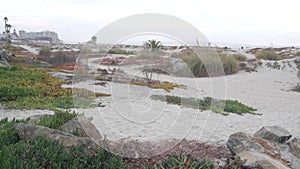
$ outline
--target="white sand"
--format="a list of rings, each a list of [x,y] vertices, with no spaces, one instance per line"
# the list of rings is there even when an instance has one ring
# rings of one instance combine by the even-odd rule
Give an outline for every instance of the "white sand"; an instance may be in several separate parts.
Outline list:
[[[81,87],[99,92],[111,93],[113,97],[102,98],[101,101],[106,107],[79,111],[94,118],[93,122],[102,133],[106,134],[108,139],[119,139],[128,137],[141,140],[154,140],[178,138],[198,139],[204,141],[208,141],[225,143],[230,134],[241,131],[252,133],[266,125],[278,125],[283,127],[290,131],[294,136],[300,136],[300,119],[299,106],[300,93],[296,92],[290,91],[296,84],[298,80],[294,63],[291,62],[292,67],[287,66],[282,70],[273,69],[263,66],[258,68],[258,72],[248,73],[242,72],[238,74],[224,77],[208,78],[198,78],[194,79],[173,77],[160,75],[160,80],[165,80],[181,84],[186,85],[188,89],[175,89],[169,93],[160,89],[151,89],[146,87],[114,83],[109,82],[106,87],[91,85],[93,81],[86,82],[75,85],[75,87]],[[169,105],[163,102],[157,101],[153,101],[149,97],[153,94],[176,95],[186,97],[198,97],[211,96],[219,98],[235,99],[245,104],[258,109],[257,113],[262,113],[262,116],[247,114],[242,116],[234,114],[228,116],[224,116],[208,111],[201,112],[197,110],[189,108],[184,108],[174,105]],[[127,67],[125,71],[134,74],[139,74],[136,69],[130,69]],[[212,85],[217,88],[212,90]],[[282,60],[279,64],[283,65]],[[211,84],[215,82],[218,84]]]

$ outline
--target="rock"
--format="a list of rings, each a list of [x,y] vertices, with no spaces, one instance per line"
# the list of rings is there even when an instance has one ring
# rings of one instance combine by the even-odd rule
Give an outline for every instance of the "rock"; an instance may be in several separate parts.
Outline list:
[[[241,132],[233,134],[229,137],[229,138],[226,145],[234,155],[236,155],[242,159],[244,168],[245,167],[252,168],[275,169],[283,169],[288,168],[288,162],[280,157],[280,151],[278,147],[279,144],[273,143],[267,140],[265,140],[261,138],[254,137],[249,134]]]
[[[20,138],[20,139],[25,140],[33,139],[37,138],[44,137],[47,139],[53,140],[58,142],[62,144],[65,148],[69,149],[72,146],[77,146],[81,144],[83,145],[84,149],[85,152],[89,152],[98,148],[97,144],[93,141],[91,139],[87,138],[78,137],[68,133],[59,130],[53,129],[47,127],[41,126],[31,125],[33,124],[16,123],[14,126]]]
[[[292,154],[296,156],[296,157],[300,159],[300,138],[295,138],[291,141],[290,145]]]
[[[77,136],[83,137],[87,137],[87,135],[84,130],[81,126],[80,122],[79,122],[78,118],[73,118],[75,119],[72,119],[68,121],[63,125],[59,128],[63,131]]]
[[[28,124],[30,124],[34,125],[44,116],[46,115],[34,115],[29,117],[30,118],[28,122]]]
[[[227,146],[233,154],[237,154],[243,151],[247,151],[251,150],[260,152],[264,152],[264,147],[259,144],[253,141],[252,140],[253,137],[249,134],[241,132],[237,132],[239,133],[232,134],[229,138],[226,145],[228,145]]]
[[[284,143],[292,137],[292,136],[288,131],[284,129],[279,126],[265,126],[255,133],[254,136],[257,137],[265,139],[271,141],[279,143]]]
[[[78,116],[78,120],[80,123],[80,124],[86,135],[96,143],[99,145],[101,145],[102,144],[104,140],[103,140],[104,138],[100,133],[96,127],[94,125],[87,117],[83,116]]]
[[[83,116],[78,116],[78,117],[71,120],[70,120],[62,126],[61,125],[61,130],[71,134],[77,133],[75,134],[79,136],[82,137],[88,137],[94,141],[96,143],[100,145],[103,141],[103,137],[102,136],[94,125],[87,117]]]
[[[297,158],[291,151],[291,149],[289,145],[285,144],[281,144],[280,146],[281,158],[289,162],[289,166],[293,169],[300,169],[300,158]]]
[[[254,168],[271,169],[289,169],[289,168],[286,163],[283,163],[279,161],[276,159],[274,159],[266,154],[254,151],[243,151],[237,154],[241,159],[243,162],[243,167],[248,168]]]

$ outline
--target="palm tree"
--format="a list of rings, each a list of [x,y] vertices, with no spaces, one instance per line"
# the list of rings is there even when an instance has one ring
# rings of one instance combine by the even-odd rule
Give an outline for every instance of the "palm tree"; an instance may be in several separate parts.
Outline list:
[[[6,39],[10,44],[10,30],[12,26],[13,25],[7,24],[8,19],[9,18],[5,17],[4,16],[5,28],[4,34],[6,34]]]
[[[159,41],[152,39],[153,40],[149,40],[144,43],[145,47],[147,48],[151,48],[152,50],[156,50],[162,47],[162,45],[161,41]]]
[[[5,25],[7,24],[8,18],[6,17],[4,17]]]

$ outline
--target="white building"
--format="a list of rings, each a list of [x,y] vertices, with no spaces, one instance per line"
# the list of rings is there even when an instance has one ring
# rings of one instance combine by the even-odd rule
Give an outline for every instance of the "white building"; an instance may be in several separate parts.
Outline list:
[[[45,41],[49,41],[51,43],[59,43],[60,41],[58,37],[58,34],[56,32],[50,31],[34,32],[27,32],[23,30],[20,30],[19,32],[19,36],[21,40],[30,40]]]

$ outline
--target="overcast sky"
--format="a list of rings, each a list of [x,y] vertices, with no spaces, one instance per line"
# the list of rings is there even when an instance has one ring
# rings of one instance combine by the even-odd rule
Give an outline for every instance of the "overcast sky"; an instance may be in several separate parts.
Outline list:
[[[300,0],[190,0],[174,1],[152,0],[148,1],[136,0],[41,0],[8,0],[1,2],[0,9],[1,25],[0,30],[4,30],[3,17],[8,17],[10,24],[17,30],[35,31],[50,30],[57,32],[59,34],[59,38],[66,42],[81,42],[86,41],[99,30],[104,26],[116,20],[130,15],[144,13],[159,13],[171,15],[178,17],[194,25],[211,41],[215,42],[236,43],[257,44],[268,45],[272,43],[276,45],[300,46]]]

